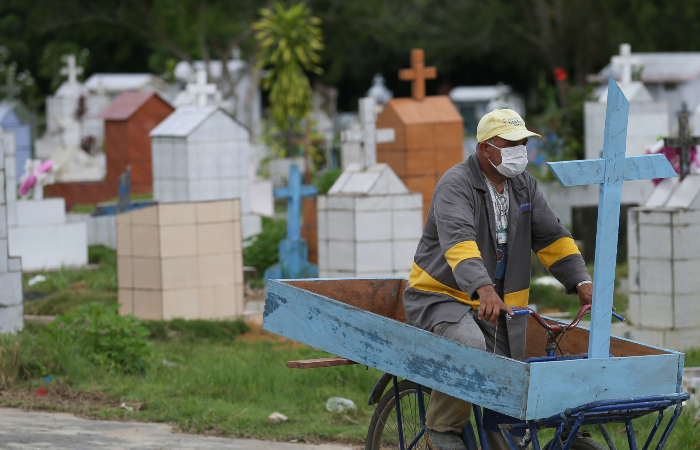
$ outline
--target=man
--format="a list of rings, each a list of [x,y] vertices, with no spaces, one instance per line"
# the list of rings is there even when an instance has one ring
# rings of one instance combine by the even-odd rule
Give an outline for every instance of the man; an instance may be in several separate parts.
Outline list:
[[[526,144],[529,137],[541,137],[526,128],[523,120],[514,110],[502,109],[485,114],[477,126],[477,153],[446,172],[435,189],[422,237],[418,246],[408,284],[403,297],[408,322],[457,342],[518,360],[524,359],[526,316],[515,316],[506,321],[506,314],[512,315],[511,306],[527,306],[529,294],[531,250],[535,252],[543,264],[565,287],[567,293],[578,293],[581,304],[591,304],[592,284],[583,259],[570,234],[553,213],[535,180],[525,169],[527,162]],[[472,404],[433,390],[426,419],[426,440],[433,450],[465,449],[460,437],[462,428],[469,420]],[[500,433],[493,431],[487,433],[490,449],[509,449]]]

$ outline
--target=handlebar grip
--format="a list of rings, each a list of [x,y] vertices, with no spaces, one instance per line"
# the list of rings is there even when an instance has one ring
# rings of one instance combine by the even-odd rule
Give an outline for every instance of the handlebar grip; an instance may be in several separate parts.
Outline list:
[[[612,316],[623,322],[625,321],[625,318],[622,316],[614,312],[613,311]]]
[[[531,312],[527,309],[514,309],[513,307],[513,315],[518,316],[523,315],[527,315]]]

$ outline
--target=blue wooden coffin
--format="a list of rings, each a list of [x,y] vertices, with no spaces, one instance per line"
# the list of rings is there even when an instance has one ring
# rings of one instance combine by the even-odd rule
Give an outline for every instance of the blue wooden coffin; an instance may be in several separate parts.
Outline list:
[[[524,420],[548,417],[562,412],[567,408],[598,400],[668,394],[680,392],[684,354],[614,337],[610,341],[611,358],[534,363],[529,364],[465,346],[407,324],[402,299],[406,279],[307,279],[302,280],[272,280],[268,282],[263,325],[263,329],[351,360],[419,383],[460,398]],[[589,331],[583,327],[568,332],[559,345],[565,354],[578,354],[587,352]],[[545,355],[545,330],[528,318],[527,339],[527,358]]]

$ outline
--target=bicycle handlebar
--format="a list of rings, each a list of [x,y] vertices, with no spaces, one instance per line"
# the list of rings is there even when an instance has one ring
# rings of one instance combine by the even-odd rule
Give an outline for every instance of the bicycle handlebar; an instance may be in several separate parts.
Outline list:
[[[512,307],[515,316],[532,314],[533,318],[544,328],[549,331],[558,333],[569,330],[576,327],[579,323],[582,317],[591,310],[591,305],[584,305],[579,311],[572,322],[568,325],[558,324],[549,324],[535,311],[530,308],[525,307],[525,308]],[[625,321],[625,318],[613,312],[612,315],[620,321]]]

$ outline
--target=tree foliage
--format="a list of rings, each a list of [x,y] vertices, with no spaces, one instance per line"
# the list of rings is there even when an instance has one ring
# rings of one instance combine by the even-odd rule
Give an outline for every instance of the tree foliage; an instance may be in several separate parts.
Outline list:
[[[319,19],[313,16],[305,3],[299,3],[288,8],[278,1],[272,8],[261,9],[262,19],[252,25],[256,33],[255,37],[259,45],[258,68],[267,71],[262,80],[262,87],[270,91],[269,95],[271,116],[278,128],[286,131],[308,115],[311,105],[312,90],[306,71],[322,74],[322,70],[318,65],[320,61],[319,53],[323,48],[323,42]]]

